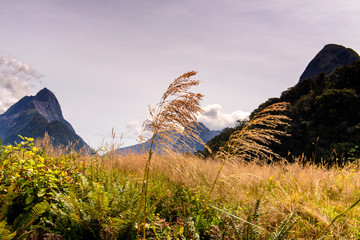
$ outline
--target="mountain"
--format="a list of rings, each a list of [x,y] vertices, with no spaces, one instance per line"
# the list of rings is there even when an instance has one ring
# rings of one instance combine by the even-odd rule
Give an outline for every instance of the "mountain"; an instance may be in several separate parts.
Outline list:
[[[45,87],[34,96],[26,96],[10,107],[7,111],[0,115],[0,137],[5,144],[12,143],[22,140],[17,136],[20,135],[26,137],[40,138],[44,137],[45,133],[48,133],[53,142],[52,142],[55,147],[62,146],[66,146],[73,144],[74,149],[78,150],[84,147],[88,149],[89,148],[85,142],[76,133],[74,129],[69,122],[64,119],[60,105],[54,94]]]
[[[287,114],[292,120],[290,125],[287,130],[291,137],[283,140],[283,144],[274,147],[279,153],[285,156],[290,152],[295,156],[299,156],[303,154],[314,161],[320,162],[322,157],[329,164],[346,160],[353,160],[360,157],[360,113],[359,109],[360,101],[360,60],[350,65],[338,68],[331,74],[327,76],[323,73],[311,78],[303,80],[293,87],[283,92],[279,98],[271,99],[268,103],[276,101],[282,101],[289,102],[290,106]]]
[[[170,142],[174,142],[176,143],[169,147],[173,149],[173,150],[178,151],[185,152],[185,150],[181,149],[181,146],[184,146],[184,142],[188,148],[185,149],[191,149],[194,151],[203,150],[203,145],[199,142],[195,142],[190,139],[179,134],[174,134],[173,137],[175,140]],[[205,143],[219,134],[222,131],[217,131],[211,130],[204,125],[203,123],[199,123],[199,125],[195,125],[195,132],[197,132],[202,141]],[[123,154],[123,153],[132,152],[136,153],[145,152],[149,150],[151,142],[150,140],[146,141],[146,142],[127,147],[121,148],[116,151]],[[152,147],[156,150],[154,151],[160,152],[161,150],[156,142],[167,141],[159,136],[155,138],[155,146]]]
[[[217,131],[211,130],[204,125],[203,123],[199,122],[199,125],[195,125],[195,128],[194,132],[197,132],[202,141],[205,143],[207,142],[216,136],[220,134],[221,131]],[[191,141],[191,140],[183,136],[180,136],[179,140],[177,141],[176,145],[180,145],[183,143],[185,143],[190,149],[194,149],[196,151],[203,150],[204,148],[202,143],[198,142]]]
[[[323,72],[327,75],[331,74],[333,71],[339,67],[346,66],[360,60],[360,56],[353,50],[340,45],[334,44],[328,44],[312,59],[301,76],[299,81],[303,81],[304,79],[312,77],[317,75]]]
[[[283,137],[280,144],[274,144],[270,146],[273,151],[283,156],[288,160],[291,161],[293,157],[301,156],[314,162],[330,164],[339,163],[345,160],[354,160],[360,158],[360,113],[359,109],[360,101],[360,61],[356,61],[350,65],[339,67],[328,74],[322,72],[312,77],[303,79],[294,86],[282,92],[280,97],[271,98],[262,104],[250,114],[250,119],[257,113],[266,107],[277,102],[289,102],[289,108],[285,114],[291,118],[290,126],[286,127],[285,130],[292,137]],[[208,144],[213,153],[228,140],[231,133],[240,128],[234,128],[232,129],[226,129],[219,135],[213,139]],[[316,61],[323,62],[328,61],[327,55],[321,55]],[[209,154],[205,149],[202,154],[209,157]]]

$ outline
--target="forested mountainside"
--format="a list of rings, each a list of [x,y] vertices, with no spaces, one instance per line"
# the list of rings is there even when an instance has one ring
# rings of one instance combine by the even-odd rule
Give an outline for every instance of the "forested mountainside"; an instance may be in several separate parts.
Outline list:
[[[289,102],[290,104],[286,113],[292,120],[286,130],[290,137],[283,138],[282,144],[272,144],[272,149],[283,156],[298,156],[304,154],[308,159],[312,159],[316,161],[321,161],[321,158],[329,163],[345,159],[352,160],[360,156],[360,113],[359,109],[360,99],[360,60],[350,65],[338,68],[329,75],[323,72],[313,77],[300,81],[294,86],[283,92],[279,98],[270,98],[251,113],[250,118],[262,109],[276,102]],[[211,149],[216,152],[218,148],[224,144],[234,130],[240,129],[244,123],[240,121],[237,127],[226,129],[219,135],[207,143]],[[210,154],[205,150],[200,152],[206,156]]]

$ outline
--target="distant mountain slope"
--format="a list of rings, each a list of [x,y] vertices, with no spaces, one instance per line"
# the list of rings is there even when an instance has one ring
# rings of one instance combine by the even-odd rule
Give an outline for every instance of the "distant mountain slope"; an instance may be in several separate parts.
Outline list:
[[[174,142],[176,143],[172,146],[173,150],[177,150],[184,151],[184,150],[179,149],[185,143],[188,147],[188,149],[192,149],[195,151],[201,150],[203,149],[203,145],[199,142],[194,142],[189,139],[184,137],[180,135],[175,135],[174,138],[176,138]],[[199,126],[196,126],[196,130],[194,131],[198,132],[200,137],[204,143],[205,143],[214,137],[218,135],[222,131],[215,131],[211,130],[204,125],[203,123],[199,123]],[[146,152],[149,150],[150,146],[150,139],[149,141],[131,146],[118,149],[117,152],[120,153],[134,152],[135,153]],[[155,149],[159,149],[156,151],[160,151],[162,150],[158,148],[157,144],[154,148]],[[161,140],[157,138],[155,142]]]
[[[221,131],[217,131],[211,130],[202,123],[200,121],[198,126],[194,126],[196,127],[195,132],[199,133],[199,136],[204,143],[208,142],[210,140],[219,134],[220,134]],[[185,143],[190,149],[194,149],[196,151],[202,150],[204,149],[203,144],[199,142],[195,142],[191,141],[185,137],[183,136],[181,136],[177,143],[178,144]]]
[[[301,81],[307,78],[313,77],[320,73],[325,72],[326,76],[331,73],[339,67],[346,66],[360,60],[360,56],[353,50],[340,45],[332,44],[328,44],[314,57],[308,65],[303,73],[300,77],[300,81]]]
[[[44,88],[35,95],[37,96],[28,96],[24,97],[12,106],[4,113],[0,115],[0,137],[4,143],[13,143],[20,140],[19,135],[27,137],[42,138],[45,134],[46,131],[53,140],[54,146],[66,146],[71,143],[74,144],[75,149],[80,149],[84,147],[88,148],[87,144],[76,134],[71,124],[64,119],[60,105],[54,94],[48,89]]]

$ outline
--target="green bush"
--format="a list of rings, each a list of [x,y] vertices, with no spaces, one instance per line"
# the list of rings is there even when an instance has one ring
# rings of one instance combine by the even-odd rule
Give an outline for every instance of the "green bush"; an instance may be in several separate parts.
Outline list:
[[[54,202],[54,192],[67,192],[69,187],[77,184],[77,179],[84,173],[85,163],[79,164],[75,157],[68,156],[64,156],[57,158],[47,156],[45,152],[34,146],[33,138],[22,138],[23,141],[14,146],[10,145],[1,147],[0,176],[0,196],[4,196],[0,200],[1,206],[8,206],[2,213],[8,224],[12,225],[13,230],[22,228],[25,232],[24,226],[30,227],[29,222],[33,223],[35,221],[34,217],[38,218],[42,215],[48,215],[47,209],[50,203]],[[12,190],[9,191],[10,185]]]

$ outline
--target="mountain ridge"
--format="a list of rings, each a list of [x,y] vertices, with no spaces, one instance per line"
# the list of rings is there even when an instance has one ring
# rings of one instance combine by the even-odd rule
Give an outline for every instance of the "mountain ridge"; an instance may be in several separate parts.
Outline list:
[[[175,137],[174,144],[169,148],[175,151],[186,152],[191,151],[195,152],[204,149],[202,142],[195,142],[190,139],[179,134],[174,134],[174,139]],[[195,124],[195,128],[194,132],[197,132],[202,141],[205,143],[214,137],[220,134],[221,130],[211,130],[205,126],[206,125],[198,121],[198,124]],[[116,150],[117,153],[124,154],[129,152],[136,153],[140,153],[148,151],[150,147],[151,140],[130,146],[120,148]],[[155,151],[160,152],[161,150],[156,143],[154,147]],[[157,138],[155,142],[162,140],[158,139]],[[185,149],[181,148],[185,145]],[[160,138],[162,137],[157,137]]]
[[[300,82],[308,78],[313,77],[323,72],[328,75],[335,71],[337,68],[349,65],[355,62],[360,60],[360,56],[357,52],[350,48],[345,47],[341,45],[336,44],[328,44],[323,47],[309,63],[304,71],[301,75],[299,81]]]
[[[0,115],[0,137],[5,144],[12,143],[20,140],[19,135],[26,137],[41,138],[47,133],[52,139],[54,146],[66,146],[72,144],[74,148],[78,150],[84,147],[88,149],[89,147],[80,136],[78,136],[72,126],[63,116],[61,107],[55,95],[48,88],[43,88],[34,96],[26,96],[22,98],[14,104],[6,111]]]

